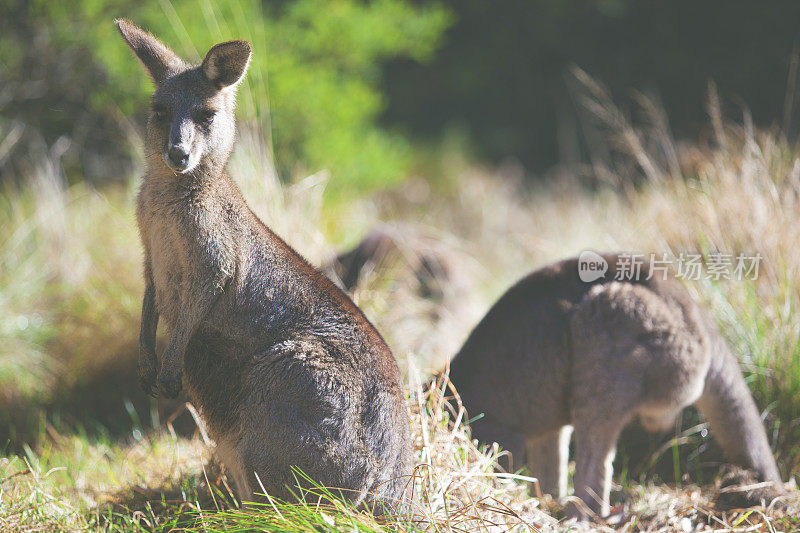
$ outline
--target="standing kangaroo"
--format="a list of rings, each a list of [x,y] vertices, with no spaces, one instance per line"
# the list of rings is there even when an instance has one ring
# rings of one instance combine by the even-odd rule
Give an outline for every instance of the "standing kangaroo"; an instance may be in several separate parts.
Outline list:
[[[656,272],[649,281],[650,269],[644,264],[638,281],[579,280],[579,260],[574,258],[536,270],[507,291],[478,324],[451,363],[449,374],[469,412],[485,415],[472,425],[473,435],[483,442],[497,442],[518,460],[526,455],[530,473],[538,478],[542,491],[560,498],[566,494],[569,433],[567,426],[573,426],[575,451],[574,492],[594,514],[608,515],[611,474],[617,440],[624,426],[638,415],[647,431],[667,430],[683,408],[696,402],[731,461],[752,470],[763,481],[772,482],[777,494],[782,490],[780,477],[757,409],[733,355],[710,316],[693,301],[679,281]],[[616,272],[618,255],[607,255],[608,272]],[[577,506],[572,506],[569,514],[586,520],[587,515]]]
[[[139,379],[147,392],[174,398],[181,389],[184,374],[190,399],[199,406],[223,464],[231,471],[242,502],[265,489],[271,497],[291,498],[296,467],[322,486],[337,488],[354,504],[398,501],[410,472],[411,448],[408,413],[397,364],[382,337],[350,299],[263,224],[247,206],[238,188],[224,170],[235,140],[235,88],[246,72],[251,54],[250,43],[234,40],[212,46],[199,67],[187,64],[152,35],[121,19],[116,26],[155,83],[146,134],[147,170],[137,200],[137,218],[144,249],[145,286],[140,341]],[[155,335],[160,318],[170,329],[169,345],[159,359],[155,353]]]

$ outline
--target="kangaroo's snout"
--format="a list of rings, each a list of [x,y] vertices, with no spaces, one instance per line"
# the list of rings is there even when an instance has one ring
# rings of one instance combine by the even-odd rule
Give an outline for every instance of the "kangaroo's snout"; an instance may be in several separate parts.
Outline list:
[[[174,171],[182,173],[189,171],[198,161],[191,161],[198,158],[192,157],[194,142],[195,138],[194,125],[191,119],[184,117],[182,113],[178,112],[172,122],[170,126],[167,146],[165,147],[163,157],[166,164]]]
[[[167,160],[171,168],[178,171],[183,171],[187,169],[189,161],[189,152],[183,147],[179,145],[174,145],[169,148]]]

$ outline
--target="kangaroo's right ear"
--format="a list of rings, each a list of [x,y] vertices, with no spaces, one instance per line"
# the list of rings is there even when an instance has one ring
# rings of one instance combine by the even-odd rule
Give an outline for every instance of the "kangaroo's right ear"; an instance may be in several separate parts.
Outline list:
[[[124,19],[117,19],[115,23],[122,36],[138,58],[156,85],[160,85],[171,71],[179,69],[184,63],[176,54],[151,34],[139,28],[129,21]]]
[[[211,48],[202,62],[201,69],[206,77],[218,90],[227,87],[236,85],[243,78],[248,66],[251,57],[252,47],[247,41],[235,40],[217,44]]]

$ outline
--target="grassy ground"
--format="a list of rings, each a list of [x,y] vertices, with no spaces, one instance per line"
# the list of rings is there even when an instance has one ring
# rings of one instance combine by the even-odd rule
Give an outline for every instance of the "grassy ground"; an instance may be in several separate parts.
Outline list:
[[[410,178],[403,187],[345,205],[323,207],[321,192],[330,178],[320,173],[283,186],[276,180],[257,136],[243,134],[230,168],[257,214],[314,263],[322,264],[378,224],[394,235],[399,248],[383,261],[367,268],[353,297],[386,336],[402,366],[408,388],[418,469],[408,488],[420,496],[411,520],[400,524],[377,520],[332,502],[324,506],[274,503],[258,513],[241,512],[190,411],[179,401],[157,403],[141,395],[133,377],[141,289],[140,250],[132,213],[135,182],[98,191],[82,185],[64,187],[55,160],[40,157],[31,168],[30,187],[0,193],[0,440],[6,445],[0,464],[0,528],[20,531],[150,529],[312,531],[566,529],[560,503],[529,497],[525,477],[501,472],[494,464],[501,449],[479,448],[468,438],[467,415],[454,399],[446,403],[424,386],[428,375],[442,368],[489,305],[515,280],[536,266],[589,249],[667,253],[700,252],[760,253],[763,258],[758,280],[688,282],[689,291],[712,310],[741,359],[785,480],[800,473],[800,248],[800,225],[794,223],[800,206],[800,148],[786,142],[778,132],[756,132],[748,125],[724,124],[713,111],[708,143],[678,147],[669,137],[662,116],[644,104],[641,122],[634,126],[587,80],[587,103],[610,140],[591,169],[566,172],[551,185],[525,188],[513,168],[486,170],[464,164],[455,156],[445,162],[446,176],[436,179]],[[616,527],[631,531],[800,529],[800,522],[779,508],[748,510],[724,509],[716,476],[722,456],[696,413],[689,411],[671,434],[652,437],[633,426],[623,437],[615,470],[620,484],[614,494]],[[435,258],[440,276],[425,280],[415,275],[426,258]]]

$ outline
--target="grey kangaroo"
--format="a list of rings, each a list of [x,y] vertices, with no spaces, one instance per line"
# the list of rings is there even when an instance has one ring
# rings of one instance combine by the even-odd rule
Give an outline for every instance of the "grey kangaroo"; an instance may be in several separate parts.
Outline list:
[[[600,278],[588,283],[579,280],[577,257],[536,270],[508,290],[477,325],[451,363],[449,375],[471,415],[485,414],[472,425],[473,436],[484,442],[497,442],[518,460],[526,456],[530,473],[538,478],[542,491],[561,498],[567,492],[568,426],[572,426],[575,449],[575,493],[594,514],[608,515],[612,466],[617,440],[624,426],[638,415],[646,429],[653,431],[667,430],[684,407],[696,403],[730,460],[753,471],[763,481],[772,482],[777,495],[784,489],[757,409],[734,357],[711,317],[692,300],[680,282],[659,272],[651,274],[645,264],[637,280],[621,281]],[[605,255],[609,272],[616,272],[619,255]],[[585,520],[589,515],[579,506],[571,506],[570,514]]]
[[[142,387],[151,394],[175,397],[185,382],[190,400],[199,406],[223,464],[231,471],[241,501],[250,501],[265,489],[271,497],[290,499],[297,481],[293,469],[298,468],[316,482],[338,490],[355,504],[398,501],[411,472],[411,448],[408,412],[397,364],[382,337],[352,301],[261,222],[247,206],[239,190],[224,170],[234,143],[235,88],[245,74],[252,50],[248,41],[228,41],[212,47],[198,67],[185,62],[152,35],[121,19],[117,28],[155,83],[146,133],[147,170],[137,200],[137,218],[144,250],[145,285],[140,342],[139,378]],[[168,345],[161,357],[156,356],[155,332],[160,319],[170,333]]]

